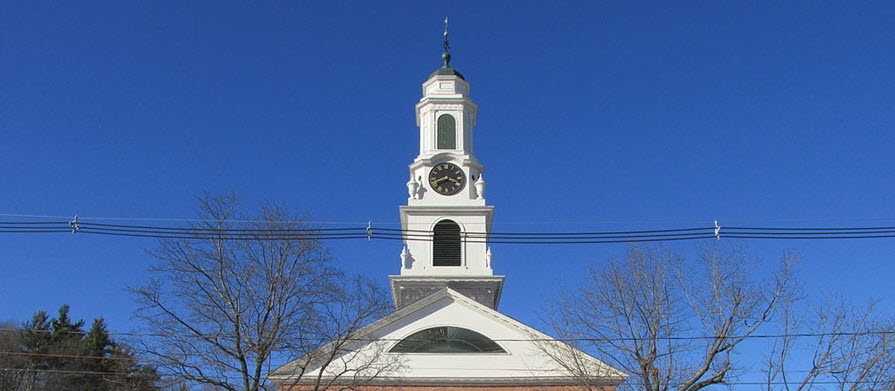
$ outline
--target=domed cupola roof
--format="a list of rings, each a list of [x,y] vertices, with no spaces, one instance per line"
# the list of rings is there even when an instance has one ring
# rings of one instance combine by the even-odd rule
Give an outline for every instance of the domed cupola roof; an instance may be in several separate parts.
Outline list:
[[[453,75],[465,80],[465,78],[460,72],[453,68],[449,64],[451,59],[451,55],[449,52],[445,51],[442,56],[443,61],[444,65],[429,75],[429,79],[437,75]]]
[[[444,53],[442,54],[443,66],[434,72],[430,74],[429,78],[439,75],[451,75],[459,77],[461,79],[465,80],[465,77],[459,72],[455,69],[450,66],[451,56],[449,52],[450,46],[448,38],[448,32],[447,25],[448,21],[447,16],[444,21],[445,25],[443,46],[444,48]]]

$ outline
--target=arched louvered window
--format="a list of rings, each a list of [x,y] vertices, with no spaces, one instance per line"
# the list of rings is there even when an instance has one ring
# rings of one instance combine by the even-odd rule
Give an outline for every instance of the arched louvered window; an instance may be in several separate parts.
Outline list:
[[[454,117],[448,114],[442,114],[437,121],[437,149],[456,149],[456,125]]]
[[[433,253],[433,266],[461,266],[461,237],[459,225],[453,221],[449,220],[442,220],[436,224],[434,228]]]
[[[498,344],[489,338],[477,332],[464,328],[447,326],[430,328],[414,333],[398,342],[389,352],[396,353],[507,353]]]

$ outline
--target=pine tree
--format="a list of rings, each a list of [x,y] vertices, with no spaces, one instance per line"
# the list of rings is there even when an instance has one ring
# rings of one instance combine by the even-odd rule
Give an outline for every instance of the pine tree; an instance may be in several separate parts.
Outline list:
[[[97,391],[157,391],[161,389],[158,385],[160,377],[153,367],[141,364],[128,347],[115,341],[112,337],[104,320],[100,317],[94,320],[89,331],[83,332],[84,320],[73,321],[69,315],[69,307],[63,304],[56,318],[51,318],[43,311],[36,312],[31,320],[22,324],[20,350],[27,354],[21,371],[29,374],[18,381],[18,386],[4,389],[19,390]]]
[[[111,357],[115,351],[116,345],[112,340],[109,333],[103,318],[96,318],[90,329],[85,336],[83,342],[84,355],[92,357]],[[114,372],[115,366],[111,359],[93,359],[91,360],[85,360],[84,368],[91,372]]]

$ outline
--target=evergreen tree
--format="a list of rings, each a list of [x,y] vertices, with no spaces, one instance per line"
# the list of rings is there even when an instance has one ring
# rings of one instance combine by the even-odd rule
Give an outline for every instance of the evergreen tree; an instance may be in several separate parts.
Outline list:
[[[83,341],[83,355],[91,357],[113,357],[109,359],[91,359],[85,360],[83,367],[90,372],[115,372],[114,355],[117,345],[110,337],[106,324],[102,318],[96,318],[93,323],[90,330],[86,334]],[[97,377],[100,375],[91,374],[90,377]]]
[[[25,349],[29,352],[41,354],[46,354],[50,344],[51,332],[50,320],[45,311],[40,311],[35,313],[30,321],[23,323],[23,336],[22,343]]]
[[[56,318],[51,318],[43,311],[36,312],[31,320],[22,324],[17,350],[25,354],[17,370],[25,375],[3,383],[3,390],[20,391],[56,390],[61,391],[159,391],[160,377],[154,368],[140,363],[128,346],[114,341],[103,318],[95,318],[89,331],[84,332],[84,320],[73,321],[69,314],[69,307],[63,304]]]

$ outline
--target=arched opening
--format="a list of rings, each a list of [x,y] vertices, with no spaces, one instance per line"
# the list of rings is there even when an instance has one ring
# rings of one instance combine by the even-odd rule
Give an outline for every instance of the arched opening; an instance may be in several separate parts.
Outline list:
[[[435,225],[433,234],[433,266],[461,266],[461,241],[460,228],[458,224],[451,220],[442,220]]]
[[[489,338],[477,332],[464,328],[448,326],[441,326],[427,329],[414,333],[398,342],[389,352],[396,353],[507,353],[498,344]]]
[[[456,149],[456,122],[453,116],[448,114],[442,114],[437,121],[437,149]]]

